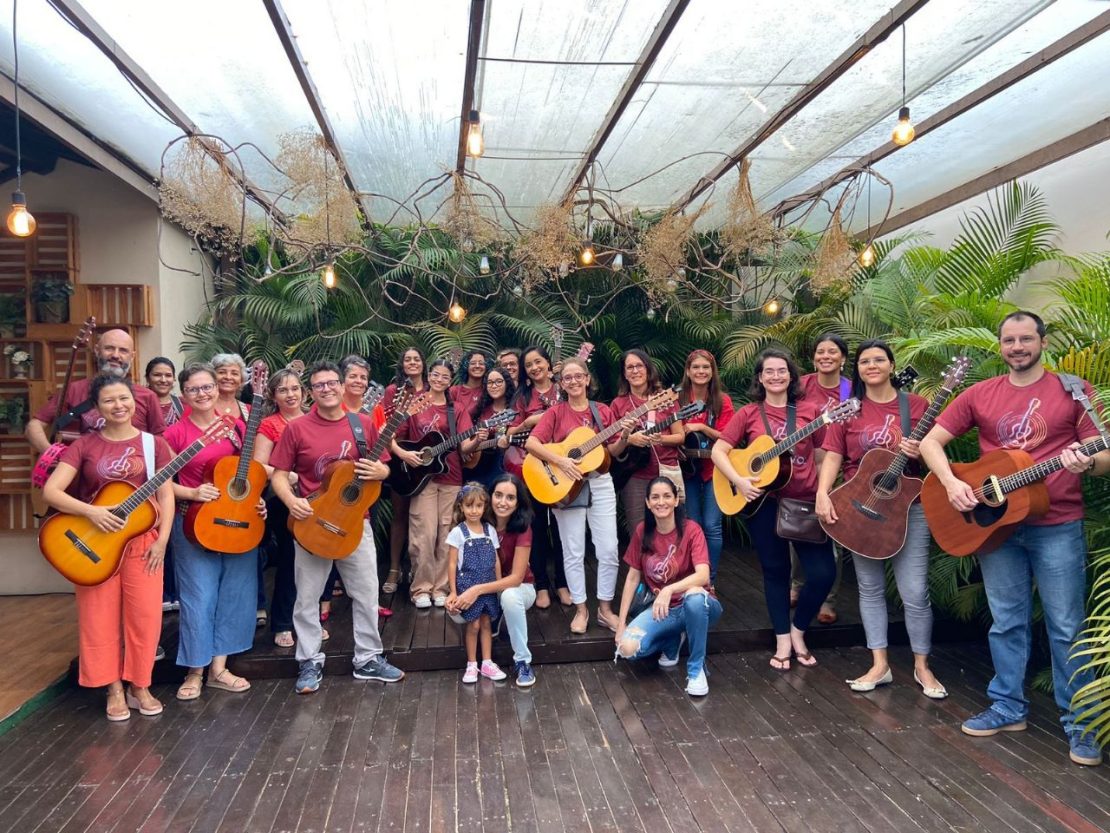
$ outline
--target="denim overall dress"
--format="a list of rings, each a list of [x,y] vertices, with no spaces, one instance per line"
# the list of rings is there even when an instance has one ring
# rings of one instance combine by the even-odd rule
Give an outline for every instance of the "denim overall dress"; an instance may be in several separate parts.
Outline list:
[[[497,555],[490,537],[472,538],[469,528],[464,522],[461,526],[464,538],[463,548],[459,555],[459,563],[456,576],[456,588],[459,594],[476,585],[496,581],[495,563]],[[487,593],[481,595],[472,606],[462,612],[463,619],[468,622],[476,621],[481,614],[488,614],[493,621],[500,616],[500,605],[497,593]],[[487,534],[491,531],[486,527]]]

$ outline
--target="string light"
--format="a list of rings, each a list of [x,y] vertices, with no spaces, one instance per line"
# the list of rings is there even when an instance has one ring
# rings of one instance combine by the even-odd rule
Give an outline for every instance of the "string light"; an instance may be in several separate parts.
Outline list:
[[[18,0],[13,1],[12,35],[14,66],[14,88],[16,167],[16,189],[12,195],[11,210],[7,217],[6,224],[10,233],[17,237],[27,237],[33,235],[37,227],[37,222],[27,209],[27,201],[21,185],[21,152],[19,59],[17,37],[17,16]]]
[[[763,307],[763,311],[770,316],[776,316],[781,310],[781,304],[777,299],[773,298],[767,301]]]
[[[584,242],[579,254],[579,261],[582,266],[587,267],[593,265],[596,255],[594,248],[591,242],[587,240]]]
[[[473,158],[480,158],[484,152],[484,140],[481,127],[479,110],[471,110],[469,113],[466,146],[466,154]]]
[[[491,270],[490,261],[487,255],[483,255],[480,260],[479,267],[479,272],[484,275],[489,274]]]
[[[460,304],[456,301],[453,301],[448,310],[448,317],[451,322],[457,324],[462,322],[467,317],[467,310]]]
[[[323,283],[327,289],[332,289],[336,287],[337,283],[337,277],[335,269],[334,262],[328,262],[325,266],[322,272]]]
[[[623,252],[618,252],[613,259],[612,264],[612,269],[617,272],[622,271],[624,264]]]
[[[910,118],[910,110],[906,103],[906,31],[904,23],[902,29],[903,38],[902,61],[902,105],[899,111],[898,123],[892,132],[892,141],[900,147],[906,146],[915,139],[915,130]]]
[[[861,267],[868,268],[873,265],[876,259],[876,253],[872,244],[869,241],[868,244],[858,257],[858,262]],[[869,234],[871,227],[871,182],[870,167],[869,165],[867,170],[868,178],[867,203],[867,228]]]

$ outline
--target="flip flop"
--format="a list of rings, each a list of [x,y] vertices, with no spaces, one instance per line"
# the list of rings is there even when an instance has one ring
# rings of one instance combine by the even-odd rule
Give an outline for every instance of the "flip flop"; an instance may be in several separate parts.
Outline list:
[[[791,656],[781,657],[774,655],[770,661],[770,668],[779,672],[786,672],[790,670]]]
[[[294,646],[295,642],[293,635],[291,631],[279,631],[274,636],[274,644],[278,647],[289,648]]]
[[[795,652],[795,659],[804,667],[813,667],[818,664],[817,660],[809,652],[803,653]]]

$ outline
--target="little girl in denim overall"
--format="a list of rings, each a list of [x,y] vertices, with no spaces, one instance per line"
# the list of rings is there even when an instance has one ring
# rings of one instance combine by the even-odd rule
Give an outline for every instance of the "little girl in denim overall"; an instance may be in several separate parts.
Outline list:
[[[446,605],[453,618],[466,623],[465,640],[468,660],[462,682],[476,683],[480,675],[495,680],[503,680],[507,676],[492,660],[492,621],[501,615],[497,592],[483,593],[467,608],[458,608],[458,597],[471,588],[500,580],[500,565],[497,556],[498,538],[493,523],[489,495],[481,484],[471,482],[462,487],[456,499],[454,514],[456,525],[447,536],[452,591]],[[477,662],[477,653],[480,636],[483,660],[480,669]]]

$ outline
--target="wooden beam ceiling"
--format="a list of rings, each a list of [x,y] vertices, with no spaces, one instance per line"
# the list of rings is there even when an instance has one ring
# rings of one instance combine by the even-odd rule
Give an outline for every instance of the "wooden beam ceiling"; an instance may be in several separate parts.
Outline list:
[[[465,171],[467,134],[470,111],[474,109],[476,76],[482,33],[485,16],[485,0],[471,0],[467,48],[465,63],[459,135],[455,171],[458,175]]]

